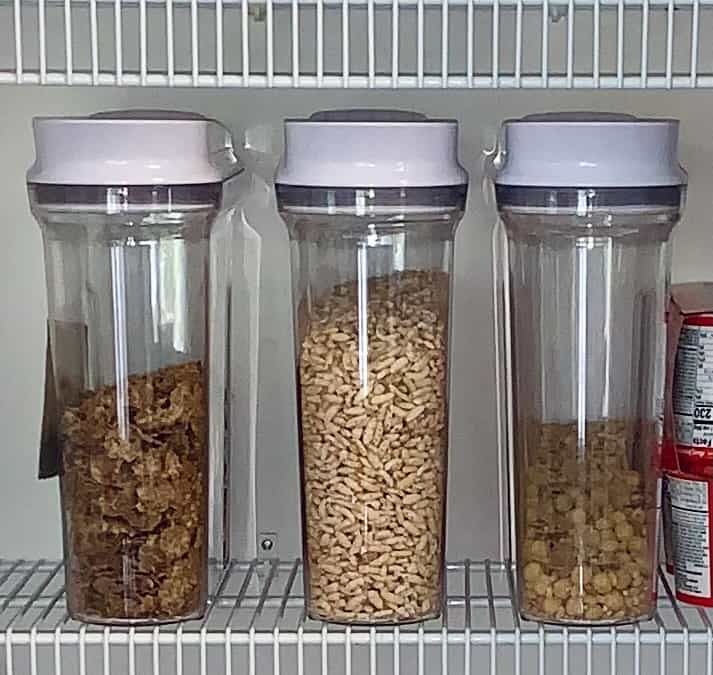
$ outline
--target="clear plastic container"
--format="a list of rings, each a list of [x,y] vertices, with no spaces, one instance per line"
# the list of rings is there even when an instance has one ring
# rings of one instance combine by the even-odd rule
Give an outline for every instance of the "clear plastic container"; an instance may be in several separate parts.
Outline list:
[[[514,455],[516,548],[520,611],[524,618],[548,622],[586,624],[629,622],[650,617],[655,609],[656,590],[659,454],[661,431],[666,308],[670,257],[669,236],[680,215],[685,179],[676,162],[674,140],[672,153],[659,152],[660,178],[649,176],[653,186],[631,186],[626,175],[627,159],[617,156],[600,125],[596,130],[607,153],[577,144],[579,136],[595,137],[590,122],[557,120],[567,148],[550,147],[540,155],[543,177],[517,173],[530,147],[517,145],[527,130],[517,129],[506,148],[516,166],[503,169],[496,180],[497,202],[504,231],[509,313],[512,437]],[[578,170],[569,166],[569,178],[549,175],[548,152],[583,165],[598,163],[610,182],[618,178],[623,185],[598,187],[600,176],[590,176],[592,187],[573,186],[564,181],[578,179]],[[678,131],[674,122],[651,122],[665,138]],[[637,142],[649,143],[654,154],[660,149],[655,138]],[[541,186],[550,180],[562,180],[562,187]],[[651,159],[645,146],[635,160]],[[628,118],[607,124],[638,124]],[[620,162],[612,172],[607,172],[608,162]]]
[[[373,624],[415,621],[438,616],[442,606],[448,430],[448,356],[450,295],[454,232],[464,208],[466,193],[464,172],[457,172],[458,185],[393,188],[297,186],[281,182],[288,170],[278,173],[278,207],[289,229],[292,250],[306,604],[310,617],[322,620]],[[347,168],[332,180],[349,180]],[[360,137],[357,124],[344,134]],[[348,139],[342,157],[349,158]]]
[[[208,589],[209,500],[211,493],[209,430],[210,345],[213,332],[226,332],[225,314],[216,308],[226,294],[210,282],[219,272],[211,266],[211,231],[223,204],[222,170],[211,165],[205,120],[122,120],[101,118],[80,120],[36,119],[37,161],[27,176],[32,212],[42,228],[47,276],[49,341],[55,387],[68,611],[74,619],[105,623],[165,622],[200,616],[205,611]],[[135,161],[131,174],[134,185],[102,159]],[[57,151],[71,140],[76,152],[69,158]],[[152,180],[157,169],[161,185]],[[102,146],[99,137],[113,140]]]

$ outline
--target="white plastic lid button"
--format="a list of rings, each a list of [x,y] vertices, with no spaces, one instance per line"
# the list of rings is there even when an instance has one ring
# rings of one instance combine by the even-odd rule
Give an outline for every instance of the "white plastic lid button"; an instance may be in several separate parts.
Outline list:
[[[283,155],[275,179],[278,184],[309,187],[356,188],[436,187],[467,184],[467,174],[457,159],[458,125],[455,120],[432,120],[419,113],[401,111],[364,109],[356,110],[321,111],[306,119],[294,119],[285,121],[285,139]]]
[[[501,132],[502,152],[494,182],[501,185],[543,187],[645,187],[686,185],[687,177],[678,160],[678,137],[679,121],[670,119],[642,119],[629,115],[609,113],[550,113],[529,116],[504,122]]]
[[[142,110],[102,113],[89,117],[41,117],[33,119],[36,159],[26,176],[29,183],[76,185],[180,185],[218,183],[239,172],[241,168],[235,156],[229,132],[217,122],[193,113]]]

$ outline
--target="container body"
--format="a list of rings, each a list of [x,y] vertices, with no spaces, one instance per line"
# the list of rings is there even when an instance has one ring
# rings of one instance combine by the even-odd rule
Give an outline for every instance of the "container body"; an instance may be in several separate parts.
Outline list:
[[[448,436],[448,358],[450,291],[454,232],[465,202],[465,187],[414,189],[340,190],[278,187],[279,206],[291,237],[299,416],[306,610],[315,619],[352,623],[391,623],[422,620],[440,615],[443,596],[443,567]]]
[[[206,608],[208,585],[209,465],[208,402],[210,250],[211,228],[220,203],[220,184],[171,187],[85,187],[30,184],[31,208],[43,231],[49,307],[49,337],[57,407],[57,426],[61,457],[60,480],[68,609],[73,618],[91,622],[122,623],[166,622],[200,616]]]
[[[668,238],[679,216],[680,188],[662,188],[646,191],[575,189],[505,188],[498,186],[498,204],[506,238],[512,431],[517,566],[520,610],[525,618],[548,622],[595,624],[633,621],[651,616],[656,600],[657,503],[664,371],[665,320],[670,262]]]

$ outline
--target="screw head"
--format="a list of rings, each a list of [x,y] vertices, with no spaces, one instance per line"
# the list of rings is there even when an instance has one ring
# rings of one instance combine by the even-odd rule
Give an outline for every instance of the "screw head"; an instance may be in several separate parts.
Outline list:
[[[261,542],[261,547],[263,551],[268,551],[272,550],[274,546],[274,542],[272,539],[268,538],[264,538]]]

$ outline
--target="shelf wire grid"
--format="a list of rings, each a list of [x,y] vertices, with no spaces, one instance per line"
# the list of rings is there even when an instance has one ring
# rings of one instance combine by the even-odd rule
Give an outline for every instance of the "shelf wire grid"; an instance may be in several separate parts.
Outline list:
[[[543,88],[628,89],[713,87],[713,51],[705,37],[713,32],[713,0],[0,0],[0,84],[35,84],[184,87],[367,88]]]
[[[0,671],[10,675],[46,673],[148,674],[181,673],[272,673],[276,675],[376,673],[478,673],[528,675],[623,673],[635,675],[672,674],[681,675],[711,675],[713,668],[713,625],[708,610],[677,604],[666,576],[660,572],[658,611],[651,621],[630,625],[595,628],[547,626],[520,620],[514,601],[515,585],[510,564],[469,560],[447,564],[447,594],[442,619],[392,627],[344,626],[313,621],[305,614],[300,560],[233,562],[217,579],[209,610],[203,619],[172,625],[129,627],[90,625],[71,621],[66,610],[63,568],[61,562],[0,561]]]

